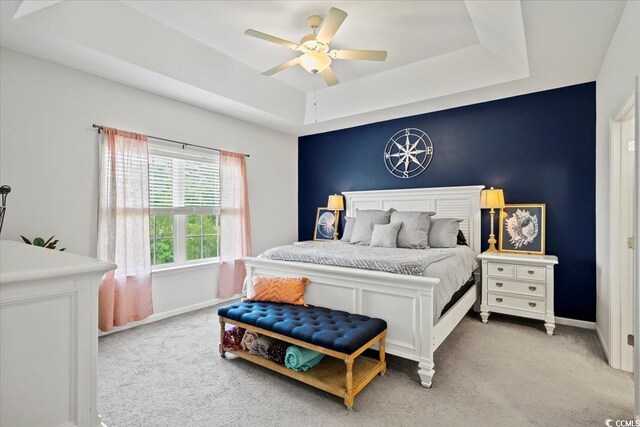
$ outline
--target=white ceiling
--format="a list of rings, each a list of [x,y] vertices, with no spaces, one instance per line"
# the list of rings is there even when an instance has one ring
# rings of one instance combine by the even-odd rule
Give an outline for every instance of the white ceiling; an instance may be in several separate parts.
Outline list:
[[[479,43],[472,20],[463,2],[439,1],[429,3],[381,1],[373,9],[370,2],[350,1],[339,4],[349,14],[330,44],[333,49],[364,49],[387,50],[389,54],[386,61],[334,61],[332,67],[342,83],[409,64]],[[290,1],[271,2],[257,1],[216,2],[186,1],[174,2],[124,1],[127,5],[261,72],[300,55],[300,53],[272,43],[241,35],[249,27],[297,43],[303,36],[312,32],[306,19],[313,14],[324,18],[333,3],[324,2]],[[319,76],[315,76],[298,67],[294,67],[273,76],[279,80],[301,91],[308,93],[325,86]]]
[[[153,1],[111,1],[89,2],[53,1],[0,1],[0,43],[4,46],[281,131],[298,135],[314,133],[594,80],[621,15],[625,1],[577,1]],[[251,28],[296,42],[310,31],[305,19],[314,13],[324,17],[331,6],[345,10],[349,15],[330,44],[332,48],[379,49],[389,50],[387,62],[335,61],[332,66],[341,84],[326,89],[320,78],[295,67],[268,78],[259,73],[296,56],[287,48],[243,35],[244,29]]]

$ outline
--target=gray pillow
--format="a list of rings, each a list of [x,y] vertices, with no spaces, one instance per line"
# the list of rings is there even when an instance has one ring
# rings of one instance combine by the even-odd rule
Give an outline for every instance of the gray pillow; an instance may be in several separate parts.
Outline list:
[[[463,220],[454,218],[431,218],[431,225],[429,231],[429,246],[432,248],[452,248],[456,247],[459,228],[459,224]]]
[[[422,249],[429,247],[429,230],[431,222],[430,216],[436,214],[433,212],[409,211],[397,211],[392,213],[390,220],[390,224],[402,224],[397,237],[397,247],[403,248]]]
[[[345,217],[345,226],[343,234],[341,241],[346,242],[350,242],[353,231],[353,230],[355,223],[355,217]]]
[[[379,210],[360,210],[356,209],[356,219],[350,241],[351,243],[363,245],[369,245],[370,243],[374,225],[379,224],[389,224],[391,214],[391,210],[387,211]]]
[[[395,224],[388,224],[384,225],[380,224],[376,224],[373,229],[370,246],[374,247],[397,248],[396,241],[397,243],[398,233],[402,227],[402,223],[397,223]]]

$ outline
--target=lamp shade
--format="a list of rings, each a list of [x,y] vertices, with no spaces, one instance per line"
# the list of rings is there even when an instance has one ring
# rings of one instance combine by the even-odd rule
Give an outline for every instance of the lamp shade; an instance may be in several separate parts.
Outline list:
[[[335,194],[329,196],[327,205],[327,209],[331,210],[338,211],[344,210],[344,204],[343,197],[340,195]]]
[[[505,207],[504,195],[502,189],[494,189],[492,186],[490,189],[482,190],[481,195],[480,202],[481,208],[485,209],[490,208],[497,208],[501,209]]]

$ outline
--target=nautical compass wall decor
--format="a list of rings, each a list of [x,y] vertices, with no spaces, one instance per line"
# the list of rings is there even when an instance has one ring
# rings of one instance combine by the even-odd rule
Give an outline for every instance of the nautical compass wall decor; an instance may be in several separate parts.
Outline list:
[[[433,143],[427,134],[422,130],[415,128],[407,128],[397,132],[391,137],[386,145],[384,153],[384,159],[385,165],[389,172],[395,176],[401,178],[412,178],[417,176],[425,170],[429,165],[433,156]]]

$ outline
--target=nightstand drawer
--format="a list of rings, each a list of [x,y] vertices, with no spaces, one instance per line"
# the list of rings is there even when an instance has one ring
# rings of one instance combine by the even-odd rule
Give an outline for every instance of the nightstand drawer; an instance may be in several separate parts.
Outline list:
[[[492,276],[509,277],[515,277],[515,265],[511,264],[505,264],[501,263],[489,262],[488,265],[488,275]]]
[[[546,281],[546,267],[519,265],[517,267],[516,276],[517,278],[533,280]]]
[[[534,284],[503,279],[489,278],[488,281],[488,291],[495,291],[504,292],[541,297],[545,297],[546,293],[546,284]]]
[[[499,307],[530,312],[543,314],[545,313],[546,305],[544,301],[535,300],[526,298],[502,295],[489,292],[488,295],[488,305],[494,307]]]

